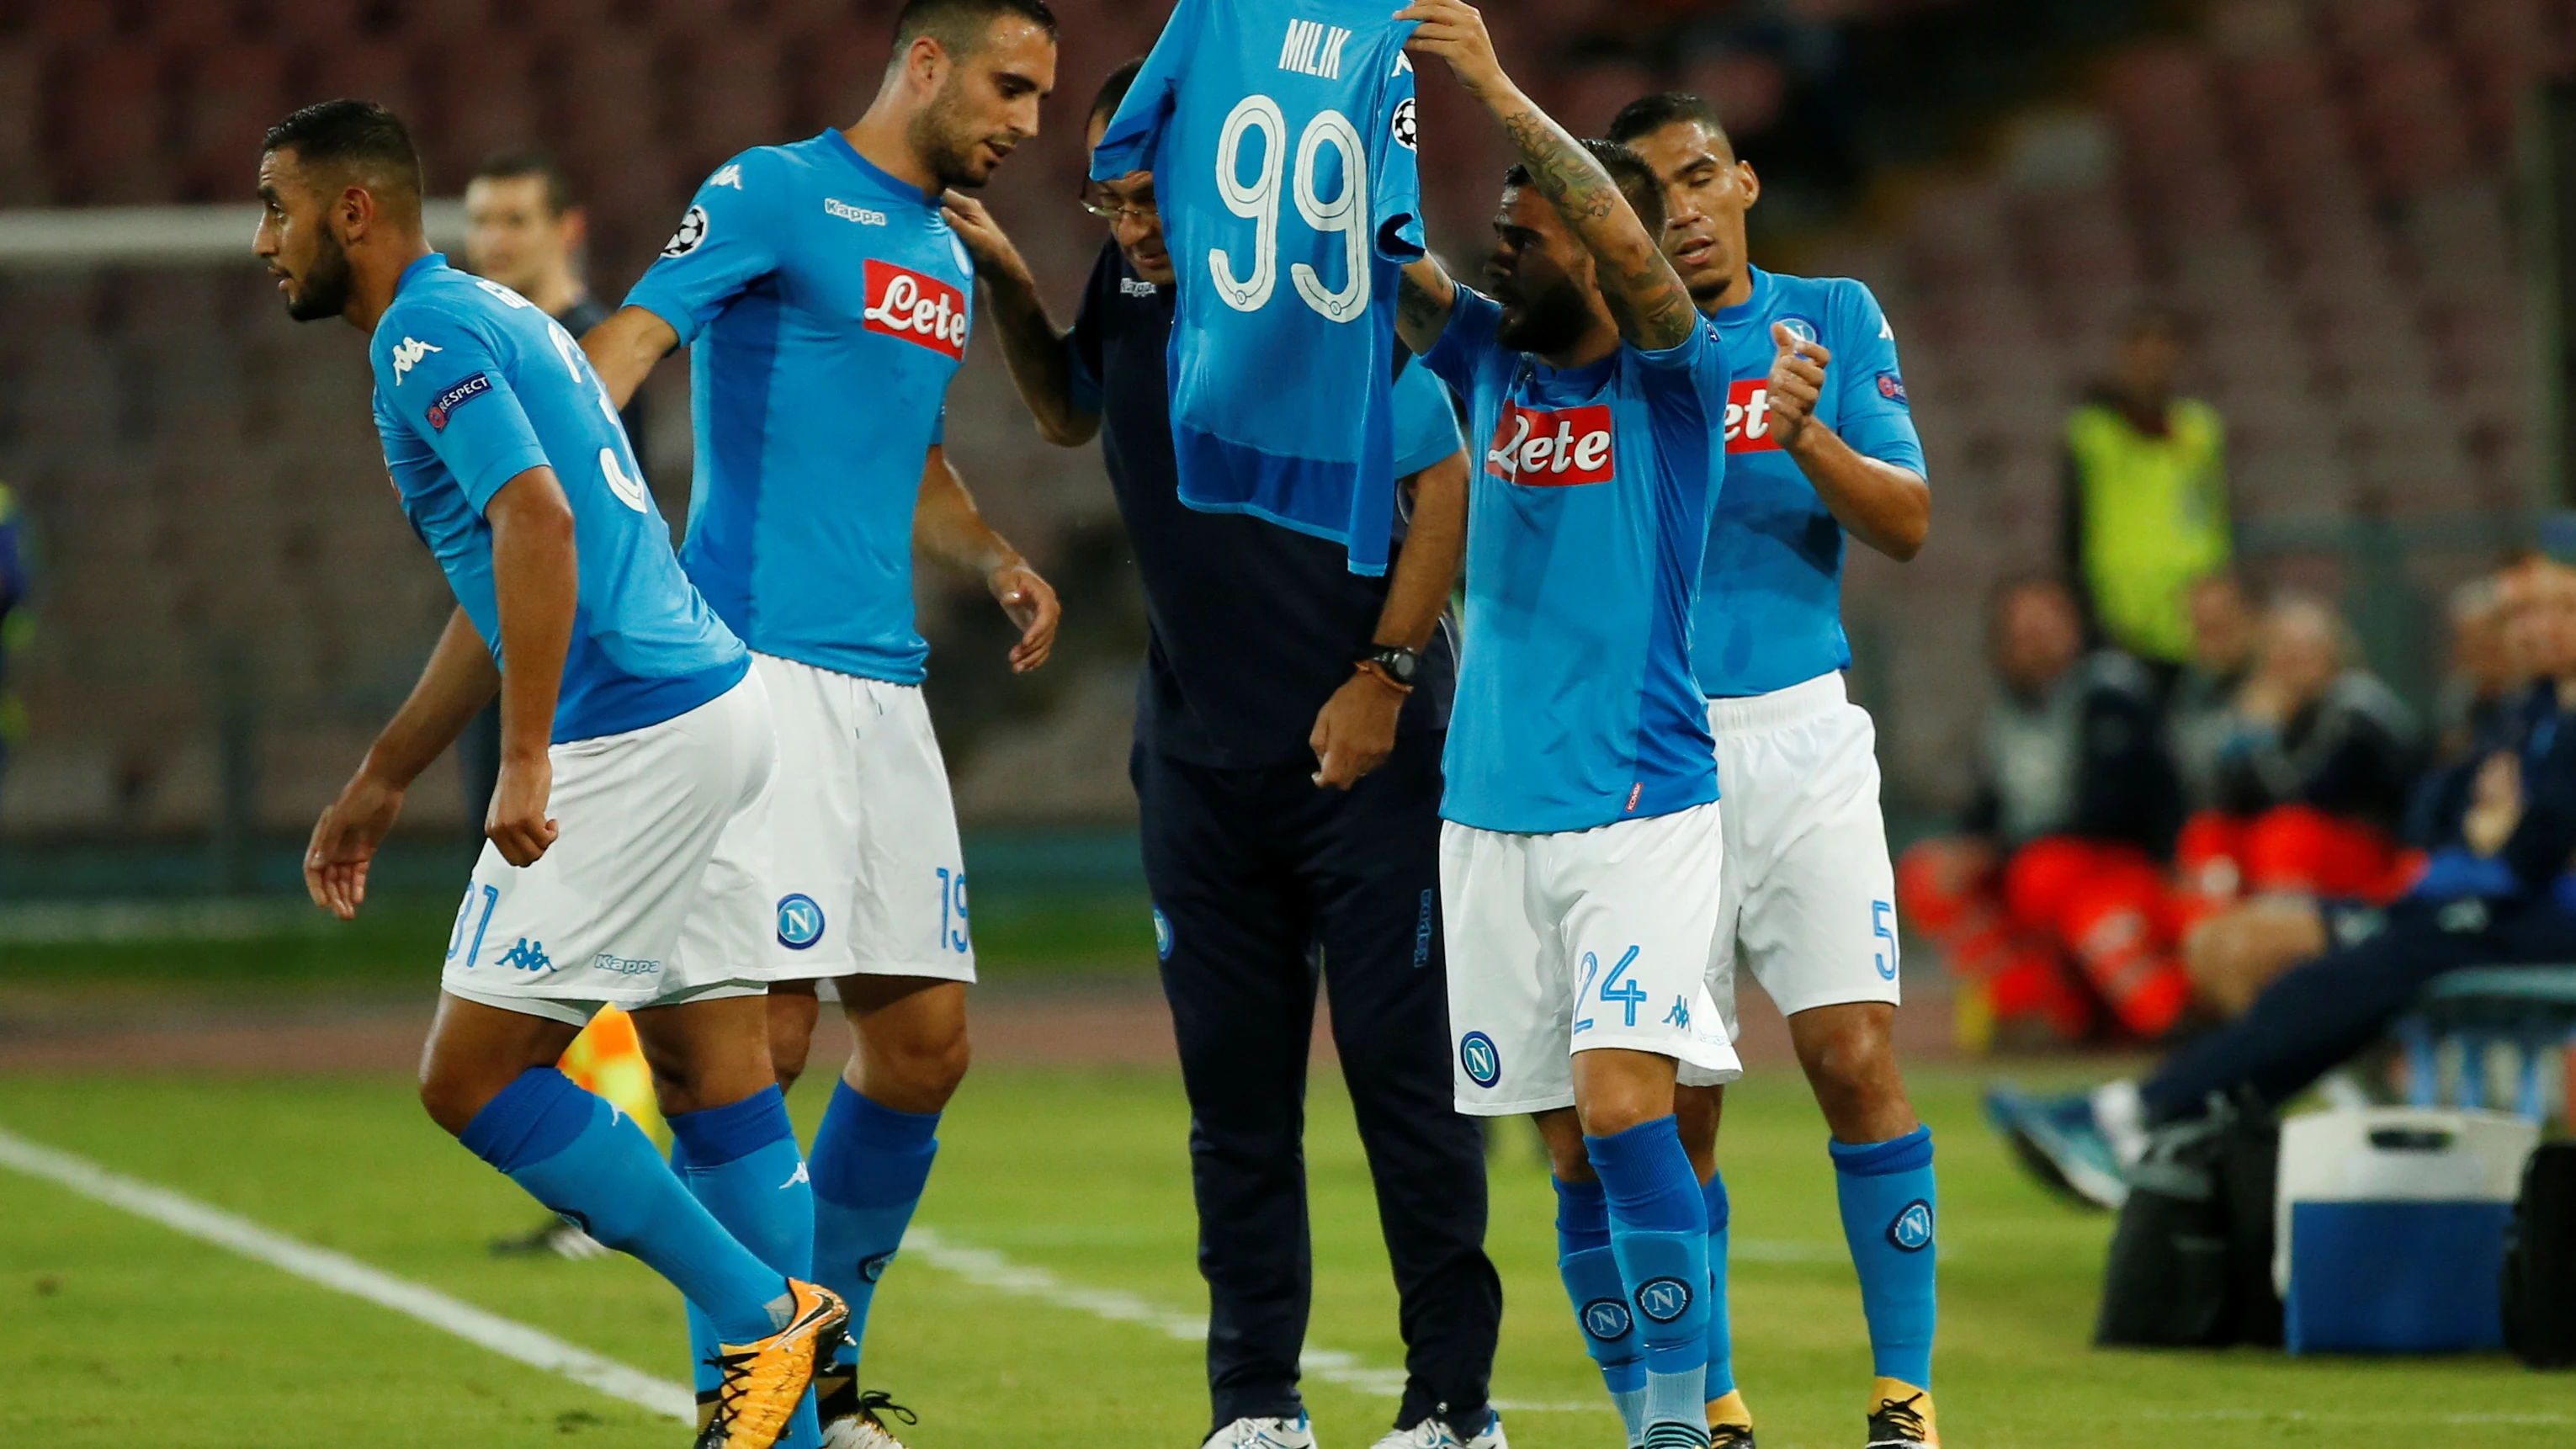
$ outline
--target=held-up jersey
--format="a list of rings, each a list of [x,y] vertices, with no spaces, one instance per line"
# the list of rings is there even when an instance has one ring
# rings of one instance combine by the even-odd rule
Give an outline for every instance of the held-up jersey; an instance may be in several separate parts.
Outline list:
[[[371,339],[374,414],[388,470],[410,523],[436,557],[460,604],[498,662],[501,638],[487,506],[506,483],[535,466],[551,466],[574,513],[579,595],[551,738],[557,743],[625,732],[675,718],[731,689],[748,670],[748,653],[685,578],[608,395],[570,334],[514,291],[455,270],[433,253],[407,267]]]
[[[1098,180],[1150,169],[1178,279],[1179,309],[1168,361],[1181,501],[1200,510],[1245,512],[1344,544],[1354,573],[1384,572],[1394,496],[1389,404],[1397,266],[1422,254],[1414,144],[1414,75],[1400,46],[1410,32],[1380,0],[1181,0],[1092,156]]]
[[[1557,833],[1675,812],[1719,797],[1705,702],[1690,673],[1691,628],[1710,511],[1728,461],[1718,447],[1729,376],[1713,330],[1694,326],[1685,342],[1659,353],[1627,346],[1587,367],[1560,372],[1496,341],[1499,305],[1461,285],[1443,335],[1422,362],[1470,399],[1471,484],[1462,658],[1445,761],[1444,818],[1477,828],[1518,833]]]
[[[695,473],[682,561],[714,607],[754,649],[837,672],[907,684],[924,678],[927,650],[913,617],[911,529],[928,447],[941,441],[943,396],[968,344],[973,286],[972,262],[931,196],[864,160],[836,130],[803,142],[743,151],[703,182],[674,237],[625,301],[661,316],[691,345]]]
[[[1712,699],[1772,692],[1850,666],[1850,651],[1839,613],[1844,532],[1769,427],[1767,379],[1778,349],[1770,331],[1780,321],[1826,347],[1832,355],[1814,418],[1862,455],[1923,474],[1926,470],[1889,327],[1874,296],[1858,280],[1796,278],[1753,269],[1753,296],[1713,318],[1732,378],[1725,418],[1726,484],[1714,510],[1699,599],[1693,665],[1701,688]]]

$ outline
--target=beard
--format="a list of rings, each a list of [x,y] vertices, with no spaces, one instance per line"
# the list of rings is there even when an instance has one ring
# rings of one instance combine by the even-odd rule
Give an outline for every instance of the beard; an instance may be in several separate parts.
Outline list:
[[[937,181],[939,188],[980,188],[989,179],[989,168],[977,152],[982,138],[966,136],[967,125],[959,115],[954,79],[908,124],[907,140],[917,157]]]
[[[1539,292],[1522,296],[1505,304],[1495,332],[1498,343],[1511,350],[1542,355],[1564,351],[1579,340],[1593,318],[1579,290],[1570,283],[1559,283]]]
[[[288,300],[288,315],[293,321],[306,322],[340,316],[347,308],[351,287],[351,272],[345,250],[337,237],[326,230],[321,233],[314,256],[298,286],[291,288]]]

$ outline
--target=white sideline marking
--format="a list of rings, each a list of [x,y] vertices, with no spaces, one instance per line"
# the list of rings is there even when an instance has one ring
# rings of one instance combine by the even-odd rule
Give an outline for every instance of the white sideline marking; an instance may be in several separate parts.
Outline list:
[[[696,1421],[693,1391],[338,1253],[290,1238],[245,1218],[0,1129],[0,1164],[328,1288],[377,1304],[512,1359],[562,1376],[623,1401],[683,1422]],[[916,1224],[906,1232],[902,1250],[930,1266],[982,1287],[1116,1322],[1133,1323],[1187,1344],[1205,1343],[1207,1317],[1168,1309],[1126,1292],[1077,1286],[1045,1268],[1015,1262],[996,1252],[951,1240],[934,1228]],[[1303,1372],[1353,1391],[1400,1399],[1407,1381],[1402,1371],[1371,1367],[1351,1353],[1309,1346],[1300,1357]],[[1495,1407],[1514,1412],[1608,1413],[1608,1403],[1555,1403],[1497,1400]]]
[[[73,1154],[47,1147],[0,1128],[0,1164],[339,1292],[371,1302],[528,1365],[554,1373],[660,1415],[694,1424],[693,1391],[463,1302],[431,1288],[388,1274],[346,1255],[289,1238],[239,1216],[160,1187],[119,1174]]]

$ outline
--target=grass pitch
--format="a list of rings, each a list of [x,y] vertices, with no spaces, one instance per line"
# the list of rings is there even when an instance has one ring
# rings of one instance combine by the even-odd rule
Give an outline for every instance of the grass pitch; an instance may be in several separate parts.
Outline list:
[[[27,1178],[0,1171],[0,1443],[198,1449],[292,1446],[677,1446],[685,1430],[562,1379]],[[1958,1071],[1917,1071],[1917,1096],[1941,1140],[1945,1250],[1939,1383],[1944,1433],[1956,1449],[2390,1442],[2517,1448],[2576,1435],[2566,1385],[2492,1358],[2426,1362],[2292,1361],[2273,1353],[2109,1354],[2085,1346],[2107,1221],[2056,1206],[2021,1181],[1974,1117],[1973,1080]],[[674,1294],[634,1263],[493,1260],[486,1240],[533,1224],[533,1205],[426,1123],[400,1078],[0,1077],[0,1125],[330,1247],[672,1379],[685,1378]],[[1202,1310],[1183,1146],[1187,1119],[1173,1073],[991,1070],[973,1076],[943,1126],[943,1155],[920,1217],[949,1243],[985,1248],[1080,1287],[1120,1290],[1181,1312]],[[1205,1430],[1199,1349],[1151,1329],[969,1283],[913,1255],[888,1274],[878,1300],[867,1374],[923,1413],[914,1446],[1191,1446]],[[1815,1112],[1792,1075],[1774,1069],[1737,1091],[1724,1153],[1737,1206],[1733,1297],[1740,1373],[1769,1449],[1856,1445],[1868,1359]],[[1600,1398],[1554,1278],[1550,1195],[1532,1143],[1513,1126],[1495,1154],[1493,1247],[1508,1293],[1497,1395],[1532,1403],[1593,1406]],[[1308,1157],[1318,1263],[1312,1342],[1382,1368],[1402,1362],[1367,1180],[1345,1102],[1329,1077],[1315,1089]],[[1311,1381],[1307,1398],[1328,1449],[1361,1449],[1385,1428],[1391,1400]],[[1605,1406],[1512,1413],[1520,1449],[1616,1446],[1618,1430]],[[809,1084],[796,1104],[809,1129],[824,1093]]]

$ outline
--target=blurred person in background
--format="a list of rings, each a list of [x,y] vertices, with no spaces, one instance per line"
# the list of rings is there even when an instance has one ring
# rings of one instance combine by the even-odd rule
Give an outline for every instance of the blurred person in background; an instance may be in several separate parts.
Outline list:
[[[2438,760],[2448,763],[2464,757],[2502,720],[2506,701],[2524,681],[2506,637],[2501,573],[2468,580],[2453,590],[2447,602],[2448,645],[2444,677],[2434,704],[2433,744]]]
[[[589,292],[581,274],[587,218],[557,160],[540,150],[495,153],[478,167],[464,189],[466,270],[513,289],[578,338],[609,313]],[[658,1138],[663,1136],[639,1039],[626,1013],[610,1006],[587,1024],[559,1065],[579,1086],[608,1098]],[[500,714],[497,700],[475,715],[455,745],[466,818],[478,825],[485,819],[500,769]],[[605,1253],[578,1225],[552,1217],[525,1236],[495,1241],[496,1253],[547,1251],[578,1258]],[[645,397],[639,392],[619,414],[632,454],[639,462],[645,455]]]
[[[2187,821],[2177,846],[2176,928],[2201,999],[2222,1015],[2235,1015],[2283,965],[2271,944],[2282,939],[2282,919],[2315,920],[2318,898],[2382,905],[2402,892],[2421,859],[2402,848],[2398,831],[2424,764],[2420,730],[2413,712],[2377,677],[2348,663],[2356,651],[2347,626],[2331,606],[2312,596],[2290,593],[2265,611],[2256,665],[2235,698],[2233,731],[2220,747],[2211,801]]]
[[[2233,553],[2223,420],[2209,404],[2175,395],[2186,343],[2180,319],[2161,308],[2135,313],[2124,331],[2110,375],[2066,420],[2061,519],[2064,567],[2095,637],[2143,662],[2155,675],[2160,692],[2191,658],[2194,640],[2189,594],[2193,582],[2229,566]]]
[[[1082,205],[1110,225],[1071,330],[1054,326],[1023,258],[979,203],[951,193],[948,216],[972,252],[1013,379],[1048,441],[1071,448],[1099,437],[1146,597],[1150,639],[1131,758],[1160,958],[1191,1106],[1191,1161],[1211,1315],[1206,1364],[1218,1443],[1295,1444],[1301,1407],[1295,1384],[1313,1277],[1303,1176],[1303,1100],[1319,962],[1398,1291],[1408,1382],[1382,1449],[1498,1445],[1500,1424],[1485,1404],[1502,1309],[1499,1279],[1483,1248],[1487,1217],[1479,1125],[1452,1110],[1443,937],[1437,917],[1440,769],[1457,658],[1445,606],[1463,554],[1468,463],[1446,390],[1420,365],[1404,365],[1394,390],[1399,536],[1384,577],[1353,574],[1343,545],[1245,514],[1196,511],[1181,504],[1165,373],[1177,284],[1149,172],[1086,186]],[[1087,140],[1095,147],[1142,62],[1113,71],[1093,99]]]
[[[2236,698],[2254,664],[2260,616],[2251,591],[2237,574],[2223,571],[2202,576],[2193,583],[2187,595],[2193,636],[2192,656],[2176,676],[2166,705],[2165,724],[2168,746],[2188,809],[2197,812],[2217,803],[2219,756],[2240,725],[2235,713]]]
[[[581,274],[588,219],[559,163],[545,151],[521,150],[498,153],[481,164],[467,183],[464,198],[468,227],[465,238],[466,270],[513,289],[578,338],[607,317],[607,310],[589,292]],[[455,746],[467,819],[478,827],[484,820],[499,769],[499,719],[497,703],[478,714]],[[645,458],[645,399],[639,392],[619,414],[635,458]],[[566,1224],[562,1232],[579,1235]]]
[[[1667,194],[1664,251],[1726,348],[1733,381],[1724,427],[1725,483],[1714,504],[1694,628],[1693,671],[1705,696],[1726,799],[1719,926],[1708,973],[1711,996],[1732,1022],[1739,977],[1749,971],[1786,1017],[1797,1057],[1827,1124],[1839,1215],[1858,1278],[1872,1356],[1868,1436],[1878,1444],[1937,1439],[1930,1378],[1937,1311],[1937,1195],[1933,1134],[1911,1108],[1892,1042],[1900,973],[1873,719],[1847,696],[1843,674],[1852,661],[1840,614],[1845,534],[1901,563],[1916,556],[1930,530],[1930,488],[1890,325],[1865,283],[1774,274],[1751,264],[1746,223],[1761,183],[1703,97],[1672,91],[1631,101],[1608,130],[1653,167]],[[1725,1300],[1731,1205],[1715,1152],[1725,1088],[1698,1084],[1686,1068],[1677,1098],[1683,1142],[1703,1176],[1715,1305]],[[1753,1443],[1752,1414],[1735,1382],[1728,1315],[1712,1310],[1706,1400],[1714,1444],[1729,1449]]]
[[[2430,981],[2449,971],[2475,965],[2544,964],[2576,959],[2576,731],[2561,727],[2576,704],[2576,569],[2537,561],[2510,572],[2502,585],[2510,648],[2533,681],[2510,702],[2510,725],[2446,797],[2430,860],[2407,892],[2388,908],[2357,911],[2329,932],[2319,924],[2310,957],[2270,982],[2242,1016],[2174,1051],[2148,1076],[2054,1099],[2031,1098],[2000,1084],[1987,1096],[1990,1121],[2016,1146],[2019,1159],[2051,1185],[2099,1206],[2116,1207],[2127,1195],[2126,1169],[2143,1155],[2152,1130],[2207,1114],[2213,1098],[2274,1110],[2381,1037]]]
[[[0,790],[5,790],[9,753],[22,728],[22,711],[8,684],[8,658],[16,642],[12,624],[28,594],[28,581],[23,540],[24,524],[11,489],[0,482]]]
[[[2180,820],[2173,768],[2163,742],[2155,686],[2146,668],[2119,650],[2084,651],[2081,618],[2071,590],[2055,576],[2031,575],[2006,581],[1993,596],[1987,637],[1999,688],[1983,726],[1979,787],[1956,836],[1922,841],[1906,852],[1896,872],[1899,901],[1909,922],[1937,942],[1972,995],[1968,1009],[1987,1011],[1995,1025],[2032,1024],[2059,1041],[2088,1036],[2100,1004],[2130,1037],[2153,1040],[2176,1025],[2191,993],[2165,924],[2163,866]],[[1971,1035],[1985,1028],[1969,1017]]]

